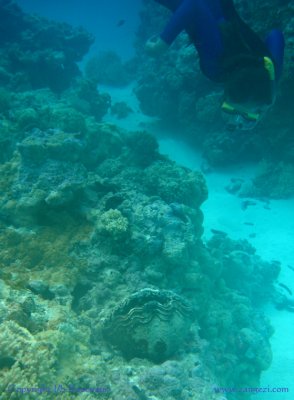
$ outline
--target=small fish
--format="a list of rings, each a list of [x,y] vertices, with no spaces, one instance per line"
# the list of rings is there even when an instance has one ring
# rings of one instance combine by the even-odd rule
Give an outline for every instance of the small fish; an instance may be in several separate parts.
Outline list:
[[[227,236],[227,233],[221,230],[215,229],[212,228],[211,231],[214,235]]]
[[[278,283],[279,286],[283,288],[292,296],[293,294],[291,290],[284,284],[282,283]]]
[[[287,311],[294,312],[294,305],[288,305],[287,307]]]
[[[254,226],[254,223],[250,222],[244,222],[244,225],[253,226]]]
[[[287,265],[287,267],[293,271],[294,271],[294,267],[290,265]]]
[[[116,27],[120,27],[124,25],[126,21],[125,19],[121,19],[116,23]]]
[[[249,200],[244,200],[243,202],[242,200],[241,206],[242,210],[246,210],[248,207],[249,206],[253,206],[257,204],[255,201]]]
[[[269,210],[271,210],[270,204],[270,200],[268,198],[264,197],[258,197],[258,200],[263,203],[264,203],[263,208]]]

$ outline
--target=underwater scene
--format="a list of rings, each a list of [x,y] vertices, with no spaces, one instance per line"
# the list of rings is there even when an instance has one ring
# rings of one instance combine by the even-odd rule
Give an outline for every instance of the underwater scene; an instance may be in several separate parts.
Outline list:
[[[54,399],[153,400],[284,400],[294,399],[294,102],[293,50],[294,46],[294,0],[0,0],[0,400]]]

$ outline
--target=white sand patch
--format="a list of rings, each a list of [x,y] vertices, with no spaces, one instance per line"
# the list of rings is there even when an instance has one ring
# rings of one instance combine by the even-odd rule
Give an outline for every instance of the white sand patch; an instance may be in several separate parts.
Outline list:
[[[269,201],[269,205],[263,201],[254,200],[255,204],[243,209],[241,204],[244,200],[228,193],[225,188],[232,178],[250,179],[253,175],[255,167],[251,165],[247,166],[232,167],[206,174],[206,178],[209,192],[209,197],[202,207],[204,214],[204,240],[211,236],[211,229],[216,229],[224,231],[233,239],[246,239],[257,249],[257,254],[267,261],[277,260],[282,263],[282,270],[279,280],[284,283],[294,292],[294,272],[287,265],[294,266],[294,199]],[[279,393],[275,392],[259,393],[252,397],[267,400],[281,400],[294,399],[294,313],[276,310],[273,306],[269,305],[264,311],[269,316],[275,332],[271,340],[273,355],[273,361],[269,370],[262,375],[261,386],[265,388],[289,388],[289,393]],[[201,169],[202,161],[201,156],[186,145],[180,142],[171,140],[160,140],[160,151],[168,155],[177,162],[192,169]]]

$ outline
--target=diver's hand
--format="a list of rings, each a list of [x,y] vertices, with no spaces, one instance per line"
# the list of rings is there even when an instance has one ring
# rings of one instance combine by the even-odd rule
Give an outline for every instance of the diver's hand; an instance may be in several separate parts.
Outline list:
[[[147,52],[148,53],[153,56],[156,56],[161,54],[165,52],[168,48],[169,47],[168,44],[159,37],[158,36],[154,37],[153,35],[146,43],[145,48]]]

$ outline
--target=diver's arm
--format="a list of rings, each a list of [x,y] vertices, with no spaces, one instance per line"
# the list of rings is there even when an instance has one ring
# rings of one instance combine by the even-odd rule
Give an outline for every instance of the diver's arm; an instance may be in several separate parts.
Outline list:
[[[193,0],[155,0],[159,3],[165,6],[174,12],[172,16],[166,26],[163,32],[158,36],[151,37],[146,43],[145,49],[150,55],[155,56],[159,55],[163,53],[167,50],[169,46],[175,39],[180,32],[186,28],[186,24],[191,20],[191,8],[193,4]]]
[[[170,19],[162,33],[160,34],[160,38],[169,46],[176,38],[186,27],[188,25],[193,21],[194,15],[194,8],[195,0],[183,0]]]
[[[220,64],[220,58],[223,51],[223,45],[217,20],[211,12],[207,4],[207,0],[183,0],[172,16],[159,38],[155,39],[151,39],[147,42],[146,47],[147,51],[152,54],[162,53],[175,39],[181,31],[186,30],[198,51],[200,58],[200,62],[202,70],[208,78],[215,79],[219,74]]]

